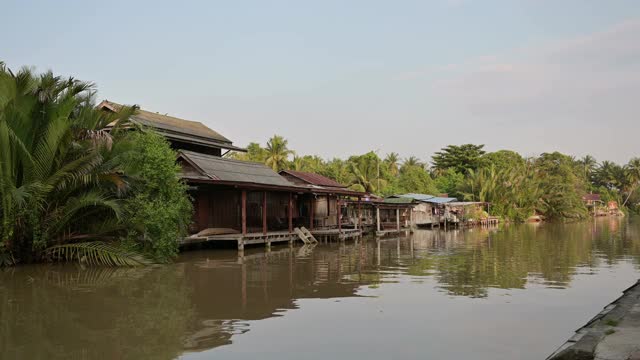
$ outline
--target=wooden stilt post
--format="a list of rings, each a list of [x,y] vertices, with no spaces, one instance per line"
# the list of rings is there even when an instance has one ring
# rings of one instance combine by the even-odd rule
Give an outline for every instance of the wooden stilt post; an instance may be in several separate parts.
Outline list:
[[[341,231],[341,202],[339,197],[337,195],[336,200],[336,217],[338,228],[339,234]]]
[[[247,194],[246,190],[242,190],[241,195],[241,227],[242,233],[244,236],[247,232],[247,211],[246,206],[247,198]]]
[[[293,224],[292,220],[293,216],[293,194],[291,193],[289,193],[288,212],[288,227],[289,233],[292,233],[293,231]]]
[[[267,193],[265,190],[263,193],[263,205],[262,210],[263,234],[266,235],[267,233]]]
[[[396,229],[399,233],[400,229],[400,211],[398,207],[396,210]]]
[[[314,230],[314,225],[315,205],[315,197],[312,193],[310,201],[310,219],[309,230],[312,231]]]
[[[358,219],[357,223],[358,229],[362,230],[362,223],[361,204],[361,199],[362,198],[358,197],[357,208]]]
[[[377,230],[378,232],[381,231],[380,216],[380,211],[379,207],[376,207],[376,220]]]

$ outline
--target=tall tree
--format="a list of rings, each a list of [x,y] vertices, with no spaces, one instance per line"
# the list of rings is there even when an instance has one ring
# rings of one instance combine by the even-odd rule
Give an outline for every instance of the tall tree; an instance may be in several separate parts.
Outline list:
[[[413,167],[417,167],[424,168],[425,164],[419,159],[415,156],[410,156],[404,160],[401,168],[400,171],[404,171],[405,169]]]
[[[580,159],[579,162],[581,166],[582,166],[584,171],[584,175],[586,179],[590,179],[597,166],[597,161],[593,156],[589,155],[586,155]]]
[[[450,145],[435,153],[432,158],[432,164],[435,170],[439,172],[452,168],[456,171],[464,174],[470,170],[474,170],[478,168],[482,165],[482,157],[485,153],[483,149],[484,145],[465,144],[461,145]]]
[[[278,135],[274,135],[271,139],[268,140],[266,148],[266,157],[265,161],[266,165],[272,168],[276,172],[283,169],[287,167],[289,157],[295,153],[292,150],[288,149],[288,140],[284,139],[283,137]]]
[[[392,152],[386,155],[384,162],[388,168],[389,172],[391,176],[396,176],[398,175],[399,167],[399,154],[394,152]]]
[[[383,176],[383,168],[380,167],[381,160],[373,151],[360,156],[353,156],[348,159],[348,168],[352,177],[352,185],[357,185],[359,189],[373,193],[380,193],[387,183]]]
[[[627,190],[627,195],[622,206],[626,206],[627,202],[640,186],[640,158],[632,158],[624,168],[626,179],[629,184]]]

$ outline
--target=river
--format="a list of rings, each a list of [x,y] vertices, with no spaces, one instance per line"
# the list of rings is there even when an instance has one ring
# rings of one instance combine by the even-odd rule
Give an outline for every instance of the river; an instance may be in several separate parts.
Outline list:
[[[573,224],[528,224],[460,231],[419,230],[409,237],[318,245],[314,248],[276,246],[268,253],[262,248],[247,249],[241,258],[235,250],[204,250],[185,252],[173,264],[139,268],[85,268],[75,265],[28,265],[0,271],[0,359],[262,359],[543,359],[640,276],[640,218],[604,218]]]

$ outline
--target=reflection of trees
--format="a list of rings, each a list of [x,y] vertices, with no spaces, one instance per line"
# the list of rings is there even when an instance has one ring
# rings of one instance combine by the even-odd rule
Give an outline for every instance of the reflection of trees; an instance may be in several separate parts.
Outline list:
[[[413,275],[422,275],[432,272],[442,287],[452,294],[475,297],[486,297],[488,287],[507,288],[524,288],[529,277],[540,279],[548,286],[566,287],[574,275],[576,267],[594,267],[602,260],[609,264],[614,264],[624,257],[632,256],[637,264],[640,253],[640,243],[637,226],[627,226],[619,219],[606,219],[595,224],[587,222],[571,224],[545,224],[541,226],[527,225],[506,227],[498,231],[475,230],[471,232],[424,232],[433,239],[417,240],[428,243],[428,251],[420,253],[419,257],[409,268],[408,272]]]
[[[604,219],[599,221],[564,225],[554,224],[511,226],[498,230],[475,229],[468,231],[417,231],[411,242],[407,239],[369,240],[358,244],[319,246],[307,252],[300,248],[276,247],[268,254],[261,249],[247,250],[243,258],[237,258],[235,253],[199,251],[183,254],[177,264],[138,269],[82,268],[71,266],[29,266],[13,268],[0,274],[0,358],[44,359],[49,358],[139,358],[172,359],[187,351],[201,351],[231,343],[236,335],[249,331],[248,321],[272,317],[299,306],[299,299],[347,297],[356,296],[362,287],[394,281],[405,274],[435,279],[444,290],[453,295],[485,297],[489,288],[524,288],[530,278],[556,288],[569,285],[577,267],[594,267],[602,264],[614,264],[624,258],[640,264],[640,225],[627,225],[626,220]]]
[[[35,359],[63,358],[68,359],[106,358],[138,359],[143,358],[173,359],[182,351],[182,339],[179,335],[184,333],[193,314],[188,295],[188,290],[180,267],[165,267],[141,269],[88,269],[44,267],[34,267],[31,273],[24,269],[15,269],[22,272],[19,277],[8,273],[0,273],[0,317],[2,321],[0,336],[0,358]]]
[[[14,268],[0,274],[0,358],[46,359],[131,358],[173,359],[186,351],[200,351],[232,343],[233,336],[250,330],[245,320],[256,320],[276,316],[284,310],[296,308],[298,299],[355,296],[360,286],[369,284],[378,277],[367,274],[366,267],[373,260],[364,246],[339,247],[303,252],[287,248],[265,253],[261,251],[249,252],[242,262],[234,256],[196,253],[188,254],[177,264],[144,268],[80,268],[73,266],[34,266]]]

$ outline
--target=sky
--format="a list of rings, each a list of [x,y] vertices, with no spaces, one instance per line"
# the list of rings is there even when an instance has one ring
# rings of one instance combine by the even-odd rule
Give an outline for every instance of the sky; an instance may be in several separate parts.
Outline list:
[[[640,0],[463,0],[385,1],[371,0],[275,1],[61,1],[0,0],[0,59],[13,69],[28,66],[96,83],[99,99],[140,105],[143,109],[202,122],[244,147],[250,142],[264,143],[274,134],[282,135],[299,155],[316,154],[325,158],[344,157],[373,150],[382,156],[391,151],[428,160],[434,152],[449,144],[485,144],[485,150],[512,149],[528,157],[555,150],[580,157],[590,153],[598,159],[622,163],[639,154],[640,115]]]

